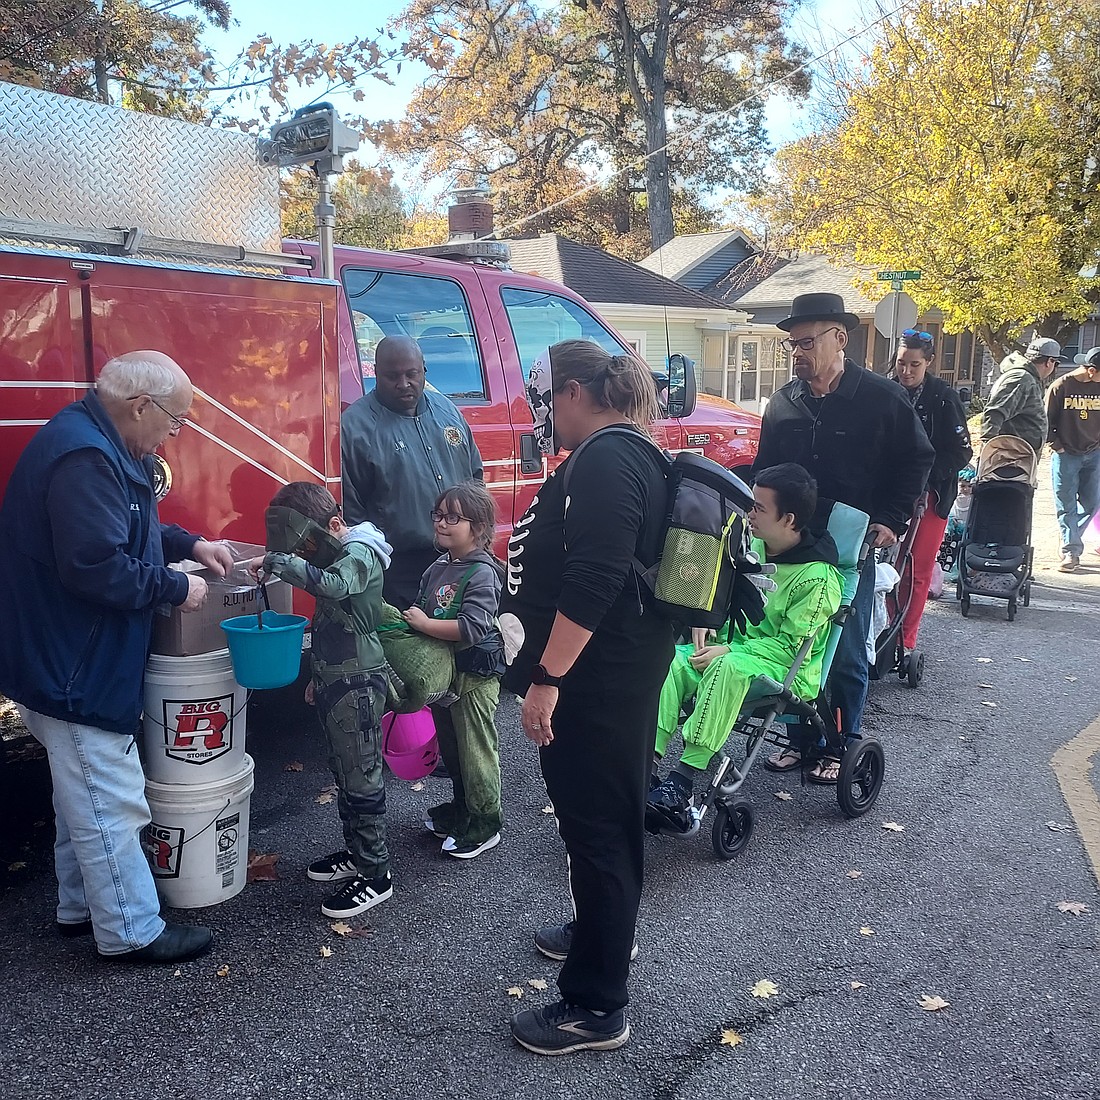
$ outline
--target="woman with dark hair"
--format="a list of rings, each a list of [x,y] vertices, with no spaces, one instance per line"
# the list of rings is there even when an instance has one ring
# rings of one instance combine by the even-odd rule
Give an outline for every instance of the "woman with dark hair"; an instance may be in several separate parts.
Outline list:
[[[647,434],[657,414],[656,390],[647,366],[631,355],[613,356],[588,341],[572,340],[554,345],[532,369],[532,385],[550,415],[544,417],[554,444],[575,452],[550,476],[515,529],[509,548],[508,577],[500,609],[523,627],[524,639],[504,684],[523,697],[522,722],[525,735],[539,747],[541,766],[567,855],[574,920],[539,929],[534,944],[545,956],[565,961],[558,981],[562,1001],[516,1015],[511,1026],[516,1042],[541,1055],[618,1048],[629,1039],[627,980],[643,878],[644,814],[661,686],[673,655],[673,629],[645,597],[631,562],[635,558],[648,567],[658,559],[667,496],[665,460]]]
[[[964,409],[957,392],[930,370],[935,357],[934,338],[929,332],[906,329],[901,336],[894,363],[893,377],[904,389],[935,450],[935,457],[927,485],[927,506],[913,543],[909,565],[913,586],[912,597],[902,625],[902,642],[906,655],[914,649],[935,563],[943,538],[950,510],[957,495],[959,473],[969,462],[973,453]],[[901,591],[907,590],[908,578],[903,576]]]

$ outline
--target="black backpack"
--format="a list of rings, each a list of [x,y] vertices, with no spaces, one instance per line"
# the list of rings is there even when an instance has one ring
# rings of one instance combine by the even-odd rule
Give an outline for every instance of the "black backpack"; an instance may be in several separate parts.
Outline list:
[[[673,458],[653,444],[666,470],[667,499],[660,541],[662,549],[657,562],[647,567],[635,557],[632,563],[659,611],[680,626],[718,628],[740,608],[751,621],[760,622],[764,604],[754,586],[744,583],[743,574],[759,569],[746,556],[748,548],[747,514],[755,501],[751,491],[740,478],[708,458],[684,451]],[[593,439],[612,433],[639,436],[637,429],[612,426],[588,437],[571,454],[575,459]],[[566,465],[564,489],[567,496],[574,462]]]

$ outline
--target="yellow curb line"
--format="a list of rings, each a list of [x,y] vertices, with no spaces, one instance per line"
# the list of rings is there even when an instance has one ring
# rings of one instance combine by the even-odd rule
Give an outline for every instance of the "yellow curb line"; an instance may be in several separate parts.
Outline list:
[[[1087,727],[1054,753],[1050,762],[1091,864],[1094,875],[1100,886],[1100,804],[1090,778],[1091,758],[1100,751],[1100,716]]]

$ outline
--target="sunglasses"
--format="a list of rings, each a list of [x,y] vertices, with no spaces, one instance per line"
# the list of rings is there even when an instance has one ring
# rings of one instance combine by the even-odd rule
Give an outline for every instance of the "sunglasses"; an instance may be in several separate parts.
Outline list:
[[[833,332],[840,332],[845,330],[838,327],[833,327],[825,330],[815,336],[811,336],[798,339],[787,338],[779,341],[780,345],[790,351],[799,350],[809,351],[814,349],[817,340],[826,335]]]
[[[469,518],[457,513],[443,513],[436,510],[431,510],[430,515],[433,522],[437,523],[441,522],[448,526],[455,526],[464,521],[468,521]]]
[[[924,331],[919,331],[915,329],[905,329],[901,334],[903,338],[915,338],[930,345],[934,345],[934,336],[930,332]]]

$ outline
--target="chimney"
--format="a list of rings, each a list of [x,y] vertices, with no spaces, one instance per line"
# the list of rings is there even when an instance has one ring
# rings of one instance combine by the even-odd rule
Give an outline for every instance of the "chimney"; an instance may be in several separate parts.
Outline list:
[[[489,234],[493,232],[494,208],[489,199],[489,193],[486,187],[457,188],[452,194],[452,202],[448,210],[448,225],[449,231],[448,242],[472,241]]]

